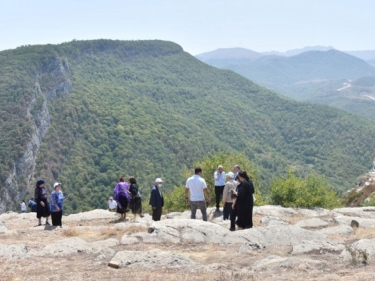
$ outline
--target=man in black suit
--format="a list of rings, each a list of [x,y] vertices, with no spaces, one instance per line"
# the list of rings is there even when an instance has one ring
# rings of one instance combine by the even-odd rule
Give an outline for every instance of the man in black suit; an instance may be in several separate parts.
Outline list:
[[[153,187],[151,191],[150,201],[149,203],[152,207],[153,212],[152,215],[152,219],[155,221],[160,221],[162,212],[162,208],[164,205],[164,200],[163,195],[160,189],[162,185],[163,182],[161,178],[157,178],[155,181],[155,185]]]

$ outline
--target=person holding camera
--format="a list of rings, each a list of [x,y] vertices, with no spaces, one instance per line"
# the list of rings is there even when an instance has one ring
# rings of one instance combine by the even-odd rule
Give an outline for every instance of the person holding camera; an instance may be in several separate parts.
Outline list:
[[[220,211],[219,207],[221,198],[223,194],[223,190],[224,190],[226,176],[222,166],[220,164],[214,174],[214,182],[215,190],[216,208],[216,212],[218,212]]]
[[[233,191],[235,191],[236,187],[237,187],[237,183],[234,179],[234,173],[230,171],[227,175],[228,180],[225,185],[223,193],[223,201],[222,199],[223,207],[223,220],[228,220],[232,209],[233,199],[234,198]]]

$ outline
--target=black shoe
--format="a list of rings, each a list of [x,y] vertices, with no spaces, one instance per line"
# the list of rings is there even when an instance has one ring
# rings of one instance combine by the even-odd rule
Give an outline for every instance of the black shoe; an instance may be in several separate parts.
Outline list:
[[[230,228],[230,231],[235,231],[235,228]]]
[[[45,225],[49,225],[51,224],[47,221],[46,220]]]
[[[40,222],[39,221],[38,226],[41,226],[43,224]]]

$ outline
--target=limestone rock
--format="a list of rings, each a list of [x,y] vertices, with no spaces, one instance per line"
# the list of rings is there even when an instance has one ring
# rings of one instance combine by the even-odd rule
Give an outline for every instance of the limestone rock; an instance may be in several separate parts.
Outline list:
[[[375,219],[375,207],[356,207],[354,208],[340,208],[332,210],[332,212],[338,216],[339,216],[343,215],[352,217],[369,218]]]
[[[276,217],[270,216],[265,216],[259,221],[263,224],[267,226],[276,225],[288,225],[290,221]]]
[[[298,214],[298,212],[292,208],[284,208],[280,206],[266,205],[264,206],[255,206],[253,210],[253,213],[258,215],[271,216],[276,217],[293,216]]]
[[[318,232],[324,235],[328,235],[326,236],[333,235],[348,235],[352,233],[353,232],[353,228],[348,225],[338,225],[340,226],[330,227],[324,228],[317,231]]]
[[[305,254],[312,252],[317,252],[321,254],[328,252],[341,252],[346,247],[342,244],[335,243],[329,242],[325,242],[312,240],[308,240],[306,241],[302,241],[302,243],[297,244],[293,246],[292,254],[294,255]]]
[[[8,259],[18,258],[22,258],[26,255],[28,251],[26,245],[22,244],[9,244],[11,245],[0,244],[0,257],[4,257]]]
[[[327,222],[322,220],[318,218],[313,218],[306,220],[302,220],[295,224],[295,225],[304,228],[302,227],[306,227],[315,228],[328,226],[328,224]]]
[[[375,259],[375,238],[371,239],[362,239],[348,246],[343,251],[340,256],[344,261],[349,261],[361,263],[365,262],[370,263],[368,262],[373,262]]]
[[[270,270],[271,268],[282,269],[289,268],[293,268],[293,270],[300,270],[304,271],[314,269],[319,269],[323,267],[327,266],[327,262],[321,260],[303,259],[295,257],[288,258],[286,257],[281,257],[276,255],[272,255],[262,260],[258,261],[253,264],[252,268],[257,271],[266,270]]]
[[[302,208],[300,209],[296,209],[300,214],[306,217],[317,217],[326,216],[330,216],[334,213],[331,211],[326,209],[320,208],[306,209],[302,209]]]
[[[116,219],[117,217],[116,213],[101,209],[97,209],[92,211],[77,213],[79,214],[72,214],[68,216],[63,216],[63,221],[69,222],[76,221],[83,221],[101,219]]]
[[[150,251],[123,251],[117,252],[110,262],[119,264],[119,267],[122,267],[138,269],[154,270],[175,269],[182,269],[189,268],[191,272],[191,270],[197,269],[201,266],[193,261],[182,254],[176,254],[168,252],[156,250]]]
[[[341,225],[346,225],[350,226],[352,220],[356,220],[359,224],[359,227],[362,228],[375,228],[375,219],[365,218],[357,217],[341,216],[337,216],[336,218],[335,216],[335,221]]]
[[[8,231],[6,225],[4,221],[0,221],[0,234],[3,234],[7,232]]]

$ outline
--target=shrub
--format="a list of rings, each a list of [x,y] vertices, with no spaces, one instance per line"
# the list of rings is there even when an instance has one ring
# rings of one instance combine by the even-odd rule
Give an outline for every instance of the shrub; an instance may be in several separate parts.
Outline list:
[[[328,184],[325,178],[314,173],[310,174],[304,179],[298,178],[293,170],[288,170],[286,178],[278,178],[272,181],[270,188],[271,192],[270,198],[271,200],[271,204],[278,205],[285,207],[301,207],[310,208],[315,207],[332,208],[339,207],[341,204],[336,193],[328,187]]]

